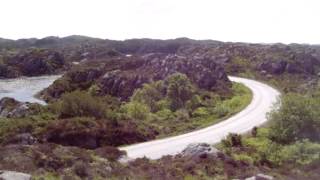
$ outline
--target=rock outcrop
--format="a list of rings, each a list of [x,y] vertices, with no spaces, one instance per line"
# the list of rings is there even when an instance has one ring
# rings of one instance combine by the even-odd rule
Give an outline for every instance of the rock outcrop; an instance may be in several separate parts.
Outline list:
[[[35,76],[51,74],[57,73],[62,71],[64,67],[65,63],[63,55],[58,52],[53,50],[41,49],[32,49],[28,50],[22,50],[12,55],[7,55],[3,58],[3,62],[0,65],[0,78],[12,78],[20,76]]]
[[[0,100],[0,118],[19,118],[31,115],[37,111],[37,106],[39,106],[38,104],[28,103],[19,102],[12,98],[4,98]]]
[[[9,144],[13,144],[26,145],[31,145],[36,143],[39,141],[36,138],[29,133],[21,133],[23,134],[19,134],[12,136],[14,137],[9,137],[2,143],[7,145]]]
[[[129,98],[133,93],[135,89],[142,87],[143,84],[164,79],[170,75],[176,73],[186,74],[190,80],[200,88],[203,89],[213,91],[221,91],[228,92],[231,84],[223,68],[213,61],[206,59],[194,59],[184,56],[180,56],[169,54],[170,55],[162,54],[148,54],[139,59],[127,64],[126,64],[118,69],[112,71],[106,72],[104,76],[99,80],[98,84],[103,94],[108,94],[119,97],[124,100]]]
[[[110,95],[118,97],[122,100],[127,100],[133,93],[136,89],[141,87],[145,83],[149,83],[153,81],[163,80],[170,75],[177,73],[186,74],[190,80],[200,88],[206,90],[215,91],[226,94],[230,94],[231,83],[222,67],[210,59],[196,59],[185,56],[180,56],[172,54],[153,53],[142,56],[136,56],[113,60],[108,61],[104,64],[94,68],[90,68],[77,69],[70,71],[48,88],[41,93],[45,100],[49,101],[60,97],[63,93],[78,90],[88,90],[92,85],[96,85],[98,90],[98,95]]]
[[[102,71],[98,68],[87,68],[85,69],[80,69],[72,70],[66,73],[64,76],[57,80],[50,86],[39,94],[45,101],[51,101],[49,100],[60,98],[62,94],[76,90],[83,90],[87,89],[102,75]]]
[[[195,144],[191,144],[186,147],[182,152],[182,156],[199,157],[201,157],[211,155],[216,156],[220,151],[216,149],[210,145],[205,143],[197,143]]]

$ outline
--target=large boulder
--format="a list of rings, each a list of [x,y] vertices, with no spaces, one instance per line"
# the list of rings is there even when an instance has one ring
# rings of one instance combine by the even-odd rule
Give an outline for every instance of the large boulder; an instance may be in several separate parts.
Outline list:
[[[26,103],[17,101],[15,99],[6,97],[0,100],[0,118],[19,118],[34,114],[35,113],[37,108],[34,107],[38,106],[40,105],[32,103],[24,102]]]
[[[182,156],[195,157],[208,157],[206,156],[211,155],[216,156],[220,151],[208,144],[204,143],[195,143],[187,146],[182,152]]]

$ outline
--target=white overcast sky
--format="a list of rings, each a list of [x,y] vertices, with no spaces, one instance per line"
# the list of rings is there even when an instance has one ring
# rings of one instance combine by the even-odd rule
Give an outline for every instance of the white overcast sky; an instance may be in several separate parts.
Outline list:
[[[54,36],[83,35],[111,39],[150,38],[167,39],[181,37],[187,37],[197,39],[210,39],[226,41],[258,42],[271,43],[277,42],[290,43],[303,43],[320,44],[320,0],[0,0],[0,37],[14,39],[35,37],[40,38],[47,36]]]

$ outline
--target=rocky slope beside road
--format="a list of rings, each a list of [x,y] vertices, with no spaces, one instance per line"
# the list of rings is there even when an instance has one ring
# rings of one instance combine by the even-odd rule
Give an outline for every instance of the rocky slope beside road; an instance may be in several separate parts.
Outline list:
[[[47,100],[58,98],[64,93],[76,90],[85,90],[93,87],[98,95],[110,95],[118,97],[123,100],[127,100],[133,93],[135,89],[141,88],[144,83],[148,83],[160,80],[164,80],[168,76],[179,72],[187,75],[189,79],[201,89],[213,91],[223,94],[228,95],[230,92],[231,83],[228,78],[223,68],[214,62],[203,59],[198,60],[190,58],[186,56],[178,56],[169,54],[155,53],[157,54],[152,53],[142,56],[136,56],[118,59],[109,61],[101,67],[95,68],[85,68],[75,69],[70,71],[48,88],[42,92],[42,97]]]

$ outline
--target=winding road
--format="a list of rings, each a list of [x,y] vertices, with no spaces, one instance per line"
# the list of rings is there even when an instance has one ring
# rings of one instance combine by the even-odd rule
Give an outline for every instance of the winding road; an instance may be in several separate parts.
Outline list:
[[[165,155],[174,155],[182,151],[185,147],[191,143],[209,143],[211,144],[220,142],[223,139],[230,133],[244,133],[249,131],[255,126],[259,126],[267,121],[267,113],[271,111],[273,104],[277,102],[277,98],[281,95],[278,91],[268,85],[252,80],[235,77],[229,77],[231,81],[242,83],[252,90],[253,96],[251,103],[242,111],[226,120],[206,128],[185,134],[153,141],[132,145],[120,148],[122,150],[126,151],[129,159],[133,159],[146,156],[151,159],[158,159]]]
[[[247,79],[235,77],[229,77],[232,81],[242,83],[252,90],[253,94],[253,98],[251,102],[244,110],[224,121],[206,128],[185,134],[153,141],[122,147],[119,149],[127,151],[128,159],[133,159],[146,156],[151,159],[157,159],[165,155],[174,155],[182,151],[185,147],[191,143],[199,143],[203,142],[208,143],[216,143],[220,141],[228,135],[228,133],[244,133],[250,130],[255,126],[259,126],[267,121],[266,116],[271,109],[280,94],[277,90],[263,83]],[[34,97],[35,94],[51,84],[55,80],[61,76],[43,76],[41,77],[12,79],[8,80],[0,80],[0,99],[3,97],[13,97],[20,101],[24,101],[35,102],[45,104],[46,103]]]

